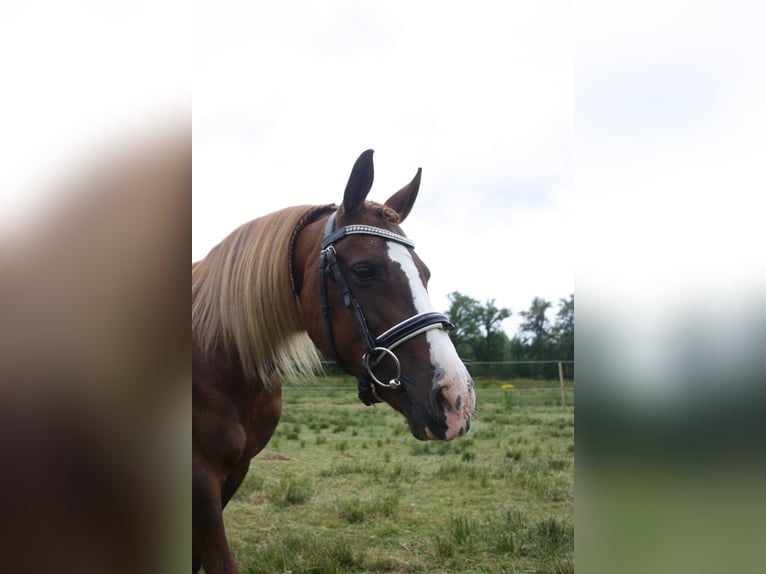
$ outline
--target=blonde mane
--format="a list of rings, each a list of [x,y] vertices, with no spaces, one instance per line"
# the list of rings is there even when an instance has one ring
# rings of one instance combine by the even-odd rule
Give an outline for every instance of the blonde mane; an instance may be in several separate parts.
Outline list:
[[[293,244],[299,231],[318,214],[330,210],[330,206],[300,206],[281,210],[242,225],[219,244],[203,259],[192,266],[192,334],[204,353],[209,354],[220,344],[231,355],[236,352],[246,378],[267,384],[273,372],[290,377],[307,377],[320,370],[319,354],[304,329],[298,298],[293,290],[291,262]]]

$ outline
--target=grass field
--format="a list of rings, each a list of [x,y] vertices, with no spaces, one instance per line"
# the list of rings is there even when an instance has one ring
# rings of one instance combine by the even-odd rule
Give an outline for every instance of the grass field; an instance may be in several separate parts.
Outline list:
[[[469,436],[447,443],[419,442],[412,437],[403,418],[386,405],[365,408],[357,399],[350,380],[322,381],[321,386],[336,385],[337,389],[285,386],[282,422],[268,447],[252,463],[250,473],[224,513],[229,538],[240,573],[271,573],[400,572],[565,573],[574,571],[574,408],[561,409],[558,383],[545,383],[550,389],[535,391],[528,388],[542,386],[539,381],[511,381],[515,388],[501,391],[501,381],[478,382],[476,420]],[[567,404],[572,405],[573,390],[569,390]]]

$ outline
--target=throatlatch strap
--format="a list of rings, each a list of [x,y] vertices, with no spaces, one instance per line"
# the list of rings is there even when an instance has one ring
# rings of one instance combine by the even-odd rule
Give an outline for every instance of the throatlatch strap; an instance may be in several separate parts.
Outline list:
[[[332,358],[337,360],[337,354],[334,343],[332,332],[329,311],[330,313],[329,300],[327,290],[327,285],[326,276],[329,271],[327,267],[327,254],[323,250],[320,254],[319,269],[320,290],[321,302],[321,307],[324,320],[328,345],[332,354]]]

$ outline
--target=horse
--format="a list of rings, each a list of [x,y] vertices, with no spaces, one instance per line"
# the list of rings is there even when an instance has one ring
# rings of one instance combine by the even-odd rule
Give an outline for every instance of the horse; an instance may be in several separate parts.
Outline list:
[[[405,417],[412,435],[418,440],[450,440],[469,432],[475,403],[474,383],[449,338],[450,319],[432,309],[426,287],[431,274],[400,227],[413,207],[421,184],[421,168],[411,181],[382,204],[367,200],[374,179],[373,150],[364,151],[354,163],[339,207],[334,204],[286,208],[244,224],[215,246],[204,259],[192,264],[192,413],[193,573],[202,567],[207,574],[236,572],[225,533],[222,511],[245,477],[253,457],[265,447],[275,431],[281,415],[281,377],[309,377],[321,367],[317,349],[358,379],[358,397],[365,404],[387,403]]]

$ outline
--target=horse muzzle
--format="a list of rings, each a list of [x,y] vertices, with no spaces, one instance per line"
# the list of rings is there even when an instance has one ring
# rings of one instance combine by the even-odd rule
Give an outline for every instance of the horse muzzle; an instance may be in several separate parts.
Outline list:
[[[446,378],[434,383],[427,401],[413,400],[404,413],[413,436],[420,440],[449,441],[455,438],[466,435],[471,429],[473,412],[476,404],[473,382],[468,375],[457,380]],[[406,393],[410,382],[405,379],[404,388]],[[422,406],[424,401],[427,407]]]
[[[427,425],[425,429],[426,436],[430,440],[444,440],[448,441],[467,434],[471,430],[472,415],[476,404],[474,387],[472,379],[467,375],[456,380],[444,379],[435,384],[433,402],[437,415],[436,420],[444,422],[441,424]]]

